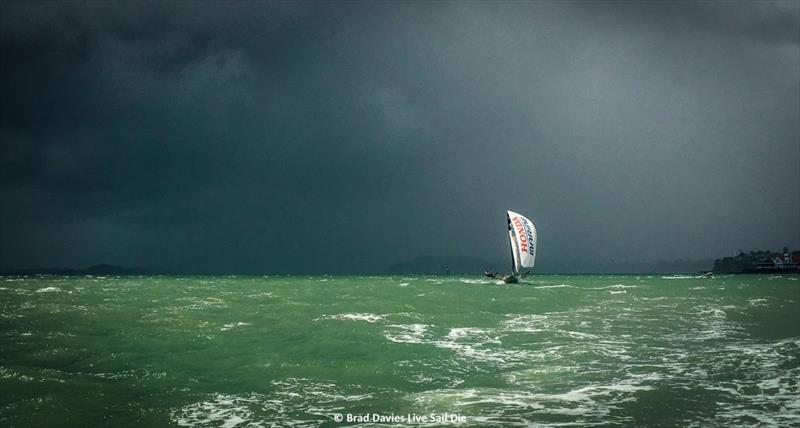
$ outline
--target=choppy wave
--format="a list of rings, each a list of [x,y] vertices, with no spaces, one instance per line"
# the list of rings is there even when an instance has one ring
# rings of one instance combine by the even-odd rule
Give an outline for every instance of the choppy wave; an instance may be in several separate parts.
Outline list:
[[[405,324],[401,325],[389,325],[387,330],[384,332],[386,339],[392,342],[399,343],[407,343],[416,344],[425,343],[426,337],[426,332],[429,326],[422,324]]]
[[[172,413],[172,422],[179,426],[192,427],[218,426],[224,428],[231,428],[239,426],[260,427],[266,426],[255,419],[251,407],[260,405],[264,397],[252,394],[242,396],[238,395],[216,393],[204,401],[188,405]]]
[[[600,290],[613,289],[638,288],[637,287],[639,286],[635,285],[615,284],[611,285],[598,287],[586,287],[586,289]]]
[[[793,276],[779,278],[720,276],[713,280],[651,276],[535,276],[535,283],[511,287],[470,286],[487,283],[484,278],[406,277],[288,277],[30,278],[3,282],[0,301],[0,336],[4,340],[0,379],[12,403],[0,409],[0,420],[11,426],[34,426],[42,422],[30,415],[57,414],[72,404],[82,420],[103,420],[114,426],[134,420],[195,427],[328,426],[334,413],[457,413],[468,417],[465,426],[800,426],[800,306]]]
[[[249,326],[253,324],[246,322],[237,322],[235,323],[229,323],[224,325],[220,330],[223,331],[227,331],[232,329],[241,327],[245,326]]]
[[[490,425],[526,425],[535,420],[540,420],[543,415],[551,416],[558,415],[589,417],[601,420],[608,418],[612,411],[625,402],[636,401],[636,394],[641,391],[649,391],[655,388],[650,384],[658,379],[645,376],[627,378],[611,383],[603,383],[578,387],[555,393],[547,393],[535,392],[538,388],[472,388],[435,390],[411,395],[409,398],[418,406],[428,411],[434,412],[443,408],[460,410],[473,415],[472,422],[486,423]]]
[[[314,321],[318,321],[324,319],[338,320],[353,321],[364,321],[370,323],[376,323],[385,319],[385,316],[381,315],[374,314],[368,313],[343,313],[345,314],[330,315],[319,318],[315,318]]]
[[[672,280],[676,280],[695,279],[708,279],[707,277],[694,275],[673,275],[671,276],[662,276],[661,279]]]
[[[316,427],[325,422],[331,422],[334,414],[343,412],[362,401],[373,399],[376,393],[366,391],[370,389],[361,385],[338,385],[334,382],[316,381],[305,378],[288,378],[271,381],[272,392],[268,393],[254,393],[234,394],[212,393],[204,400],[186,405],[171,412],[171,422],[179,426],[206,427]]]
[[[538,285],[535,287],[539,289],[556,288],[575,288],[575,286],[567,284],[561,283],[563,284],[547,285]]]

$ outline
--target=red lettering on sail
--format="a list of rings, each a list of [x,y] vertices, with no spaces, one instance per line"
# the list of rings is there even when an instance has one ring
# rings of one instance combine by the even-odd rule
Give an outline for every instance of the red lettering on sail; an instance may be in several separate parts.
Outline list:
[[[521,251],[524,252],[528,252],[528,239],[526,231],[520,218],[518,217],[514,217],[513,221],[512,221],[516,228],[517,235],[520,243]]]

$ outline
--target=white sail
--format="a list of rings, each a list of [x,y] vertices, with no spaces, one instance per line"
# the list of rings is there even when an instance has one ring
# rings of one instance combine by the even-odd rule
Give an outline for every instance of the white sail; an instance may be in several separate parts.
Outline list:
[[[537,233],[534,223],[526,217],[512,211],[507,211],[508,227],[508,231],[511,244],[513,264],[513,273],[518,273],[524,268],[534,268],[537,244]]]

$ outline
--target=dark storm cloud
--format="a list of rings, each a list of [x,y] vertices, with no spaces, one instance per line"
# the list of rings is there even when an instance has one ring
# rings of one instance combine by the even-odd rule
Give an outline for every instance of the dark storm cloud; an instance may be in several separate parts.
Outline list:
[[[572,4],[579,14],[585,13],[587,8],[591,8],[591,19],[596,23],[611,25],[623,31],[637,30],[651,32],[655,29],[674,35],[678,32],[715,33],[736,38],[745,38],[768,43],[797,44],[800,40],[800,35],[797,25],[797,4],[791,1],[769,2],[746,2],[742,1],[718,2],[686,2],[581,2]]]
[[[734,250],[800,244],[800,138],[798,10],[797,2],[689,3],[561,3],[173,3],[4,3],[0,8],[0,90],[0,190],[4,201],[0,216],[3,267],[39,265],[85,265],[101,261],[194,271],[377,271],[394,261],[422,254],[464,254],[492,259],[505,257],[503,210],[513,209],[530,214],[541,227],[541,263],[574,257],[630,260],[721,256]]]

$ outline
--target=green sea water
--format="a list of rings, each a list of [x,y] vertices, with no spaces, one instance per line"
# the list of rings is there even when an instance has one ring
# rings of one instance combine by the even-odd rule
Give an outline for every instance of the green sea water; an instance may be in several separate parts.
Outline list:
[[[800,426],[800,278],[796,276],[719,276],[712,279],[664,276],[533,276],[518,285],[500,285],[480,277],[393,276],[389,277],[0,277],[0,426],[231,427],[402,426]]]

